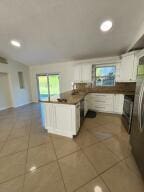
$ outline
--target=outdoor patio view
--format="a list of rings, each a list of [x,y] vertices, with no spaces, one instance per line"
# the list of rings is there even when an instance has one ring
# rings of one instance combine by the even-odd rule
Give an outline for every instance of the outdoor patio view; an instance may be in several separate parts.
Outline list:
[[[38,78],[38,83],[39,95],[39,99],[40,101],[44,101],[53,100],[54,101],[59,97],[60,93],[59,79],[59,75],[57,74],[53,74],[51,75],[39,75]]]
[[[96,67],[96,86],[114,86],[115,82],[115,78],[116,68],[115,66],[107,66],[103,67]]]

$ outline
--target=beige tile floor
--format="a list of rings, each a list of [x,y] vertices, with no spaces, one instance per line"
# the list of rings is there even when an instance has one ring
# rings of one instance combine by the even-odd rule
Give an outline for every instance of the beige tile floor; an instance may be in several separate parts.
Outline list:
[[[91,119],[86,118],[78,136],[73,139],[74,140],[55,135],[49,134],[42,128],[40,114],[40,106],[37,104],[33,104],[15,109],[11,109],[0,112],[0,192],[144,192],[144,183],[141,177],[138,169],[131,152],[131,148],[129,144],[129,137],[124,128],[121,122],[120,116],[116,115],[98,113],[96,118]]]

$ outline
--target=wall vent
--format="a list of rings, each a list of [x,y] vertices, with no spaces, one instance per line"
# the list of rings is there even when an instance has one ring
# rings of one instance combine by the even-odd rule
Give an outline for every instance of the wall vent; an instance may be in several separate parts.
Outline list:
[[[0,58],[0,63],[3,64],[8,64],[7,60],[5,58],[1,57]]]

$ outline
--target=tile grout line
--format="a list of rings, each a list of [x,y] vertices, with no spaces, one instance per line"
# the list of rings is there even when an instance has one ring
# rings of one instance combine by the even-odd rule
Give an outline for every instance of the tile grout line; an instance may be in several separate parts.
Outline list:
[[[60,173],[63,183],[65,191],[66,192],[67,192],[66,183],[65,185],[64,179],[62,174],[62,170],[61,170],[58,158],[56,152],[55,148],[52,137],[50,134],[51,141],[54,149],[55,156],[56,154],[56,159]]]
[[[77,190],[82,187],[86,185],[95,179],[103,174],[107,171],[114,167],[121,162],[124,161],[130,157],[126,157],[126,158],[121,160],[111,167],[107,169],[101,173],[99,174],[91,180],[77,188],[76,190]],[[31,172],[26,172],[25,174],[21,174],[17,176],[7,180],[1,183],[0,184],[2,184],[10,181],[19,177],[20,176],[24,176],[30,173]],[[60,160],[58,159],[56,160],[54,160],[46,164],[40,166],[36,169],[39,169],[53,163],[57,161],[58,160]],[[76,151],[72,153],[66,156],[66,157],[74,153],[79,152],[77,151]],[[62,160],[64,158],[63,156]],[[94,169],[95,169],[95,168],[93,165]],[[79,151],[81,151],[80,149]]]
[[[99,176],[108,189],[110,191],[108,192],[112,192],[111,191],[109,187],[103,178],[101,174],[100,176]]]
[[[63,181],[64,187],[65,185],[64,180],[62,173],[62,171],[59,164],[59,160],[71,155],[74,153],[78,152],[78,151],[82,151],[86,157],[87,157],[85,153],[83,151],[84,149],[80,147],[80,148],[79,150],[71,153],[67,155],[60,158],[57,157],[56,152],[52,138],[51,139],[52,143],[56,157],[56,161],[57,163],[60,170],[60,171]],[[101,175],[107,171],[115,166],[122,161],[123,161],[129,157],[125,157],[127,158],[121,160],[114,165],[103,172],[99,174],[94,178],[90,181],[88,183],[95,179],[95,178],[99,176],[101,177]],[[26,162],[28,158],[29,143],[28,145],[27,151]],[[31,131],[32,128],[31,127],[29,134],[28,142],[30,141],[30,137]],[[89,147],[96,144],[103,142],[105,140],[101,141],[97,143],[92,144],[92,145],[86,147]],[[25,180],[25,175],[28,173],[26,172],[23,174]],[[10,134],[13,129],[13,126],[10,131],[10,132],[9,135]],[[39,170],[39,168],[47,165],[48,164],[44,165],[43,165],[38,168]],[[53,162],[47,163],[49,164],[55,162],[55,161],[51,161]],[[92,162],[87,158],[90,163]],[[37,147],[37,146],[33,146],[35,147],[31,147],[33,148]],[[116,153],[114,153],[110,150],[114,155]],[[24,180],[23,182],[23,187],[24,185]],[[10,137],[9,136],[8,134],[8,137],[7,139]],[[66,188],[65,186],[65,190],[67,191]],[[31,122],[32,124],[32,120],[31,118]],[[43,145],[41,144],[39,145],[38,146]],[[25,167],[26,169],[26,165],[25,163]],[[18,176],[14,178],[20,177]],[[9,181],[12,180],[11,178]],[[84,186],[87,184],[82,185]],[[6,140],[5,142],[7,142],[7,140]],[[48,141],[47,145],[49,143]],[[93,165],[94,169],[95,169],[95,168]],[[110,139],[109,137],[108,139]],[[20,176],[22,176],[21,174]],[[4,181],[3,183],[5,183]],[[77,188],[76,190],[78,190]]]
[[[0,183],[0,185],[8,182],[17,178],[21,176],[24,176],[24,174],[20,174],[7,180],[6,180]],[[9,137],[13,129],[13,130],[15,125],[16,125],[16,118],[12,127],[9,134],[8,135],[7,139],[5,140],[5,142],[9,141]],[[3,158],[9,156],[9,155],[1,157],[0,158]],[[22,152],[22,151],[17,152],[16,154]],[[23,151],[25,151],[23,150]],[[3,146],[4,147],[4,146]],[[1,151],[0,151],[1,152]],[[12,155],[12,154],[11,155]],[[13,154],[14,155],[14,154]]]
[[[73,191],[75,192],[79,189],[85,186],[91,182],[95,179],[99,177],[101,178],[101,177],[104,173],[108,171],[119,164],[120,162],[125,161],[123,160],[125,159],[121,160],[117,162],[112,166],[102,172],[98,174],[97,175],[97,176],[92,179],[84,184],[80,186],[76,189]],[[83,152],[86,157],[92,166],[95,170],[96,171],[97,171],[93,164],[91,162],[85,153]],[[112,191],[110,190],[109,190],[110,192]],[[105,182],[104,183],[105,185]],[[106,186],[107,186],[107,185],[106,184]],[[108,187],[108,189],[109,189],[109,188]]]
[[[29,134],[28,135],[28,146],[26,152],[26,158],[24,172],[24,176],[22,188],[22,192],[24,189],[25,180],[26,174],[26,170],[28,158],[28,153],[30,140],[31,127],[32,123],[32,119],[31,119],[30,123],[29,127],[30,126]]]
[[[15,120],[12,126],[12,128],[11,128],[6,140],[5,140],[3,145],[0,151],[0,154],[1,152],[8,141],[10,139],[8,139],[11,134],[12,131],[16,123],[16,120]]]
[[[1,156],[0,155],[0,159],[6,157],[17,154],[18,153],[22,152],[27,151],[28,146],[27,148],[19,151],[14,152]],[[35,146],[29,147],[29,150],[33,149],[37,147],[39,147],[43,145],[47,145],[51,142],[48,141],[48,142],[40,144]],[[30,136],[25,136],[28,137]],[[0,152],[1,154],[1,149]],[[23,137],[25,137],[24,135]],[[13,140],[15,140],[14,138]],[[21,137],[20,136],[20,138],[21,138]]]
[[[115,164],[108,168],[109,168],[100,173],[96,177],[89,182],[87,184],[94,180],[95,178],[100,177],[101,178],[101,177],[106,172],[113,168],[114,167],[121,163],[121,162],[124,162],[125,160],[128,159],[128,157],[124,158],[124,159],[119,160],[118,162],[115,163]],[[75,190],[78,190],[79,188]],[[85,184],[83,186],[85,186]],[[110,192],[111,192],[111,189]],[[108,186],[106,185],[106,186]],[[90,161],[90,160],[89,160]],[[93,165],[93,164],[92,165]],[[94,166],[93,166],[94,167]],[[96,169],[95,170],[96,170]],[[104,183],[105,183],[105,182]],[[109,188],[108,188],[109,189]]]

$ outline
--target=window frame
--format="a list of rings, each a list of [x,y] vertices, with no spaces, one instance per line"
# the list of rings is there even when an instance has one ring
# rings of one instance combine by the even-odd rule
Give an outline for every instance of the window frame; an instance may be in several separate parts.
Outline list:
[[[46,76],[47,77],[48,89],[48,93],[50,93],[49,78],[49,76],[56,75],[60,76],[59,77],[59,90],[61,95],[61,73],[60,72],[56,72],[54,73],[40,73],[36,74],[37,88],[37,93],[38,93],[37,97],[38,101],[41,101],[40,97],[40,93],[38,80],[39,76]],[[48,95],[48,101],[51,101],[50,95]]]
[[[102,65],[104,66],[99,65],[95,65],[95,69],[94,67],[95,71],[95,78],[94,82],[96,87],[111,87],[115,86],[116,82],[116,65],[112,64],[114,65],[110,64],[112,65]],[[96,68],[106,68],[107,67],[114,67],[115,69],[115,73],[114,84],[112,85],[97,85],[96,81],[98,77],[104,77],[102,78],[107,77],[109,76],[96,76]]]

